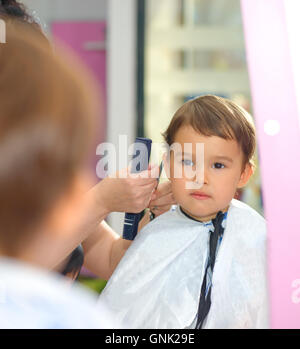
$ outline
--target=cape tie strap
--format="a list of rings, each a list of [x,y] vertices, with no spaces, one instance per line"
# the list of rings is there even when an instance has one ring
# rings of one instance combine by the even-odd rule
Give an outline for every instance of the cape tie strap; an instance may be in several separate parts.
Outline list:
[[[219,238],[223,236],[224,230],[222,223],[224,216],[221,210],[217,214],[216,218],[212,220],[214,227],[214,231],[210,231],[209,250],[209,255],[204,277],[202,282],[201,291],[198,309],[196,329],[201,329],[204,321],[208,314],[210,309],[211,303],[211,291],[212,285],[211,281],[215,263],[216,256],[216,252]]]

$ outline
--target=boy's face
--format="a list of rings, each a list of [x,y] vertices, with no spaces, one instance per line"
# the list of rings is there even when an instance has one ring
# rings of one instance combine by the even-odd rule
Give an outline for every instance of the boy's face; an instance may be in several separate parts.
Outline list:
[[[182,126],[177,132],[175,136],[174,143],[180,143],[182,150],[181,155],[176,151],[171,151],[170,160],[170,178],[174,197],[177,202],[185,212],[194,218],[202,221],[206,221],[215,217],[218,211],[226,211],[237,189],[242,187],[247,183],[253,172],[251,167],[248,163],[243,171],[243,154],[238,144],[235,140],[226,140],[216,136],[206,137],[197,132],[190,126]],[[187,182],[195,181],[199,176],[195,175],[192,179],[186,176],[191,170],[196,170],[196,143],[204,143],[204,162],[203,160],[204,172],[203,184],[200,188],[194,189],[188,189]],[[184,143],[191,143],[192,154],[184,153]],[[178,170],[181,166],[182,174],[182,178],[175,178]],[[198,163],[198,170],[200,165]]]

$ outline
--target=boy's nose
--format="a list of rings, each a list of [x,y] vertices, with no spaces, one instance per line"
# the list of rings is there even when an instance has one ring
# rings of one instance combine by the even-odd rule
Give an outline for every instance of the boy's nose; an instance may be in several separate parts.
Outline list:
[[[203,173],[196,173],[194,179],[192,180],[198,184],[209,184],[208,175],[208,170],[207,172],[205,168],[203,171]]]
[[[208,172],[205,168],[204,171],[204,184],[208,184],[209,183],[208,176]]]

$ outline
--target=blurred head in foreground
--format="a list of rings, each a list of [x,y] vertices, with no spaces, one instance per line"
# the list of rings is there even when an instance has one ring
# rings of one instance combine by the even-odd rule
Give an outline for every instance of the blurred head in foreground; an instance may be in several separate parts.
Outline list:
[[[37,26],[17,20],[9,20],[6,24],[6,44],[0,44],[0,196],[0,255],[19,258],[31,261],[33,255],[38,251],[43,254],[45,263],[49,264],[58,262],[51,259],[51,249],[76,228],[77,224],[84,213],[82,207],[82,194],[89,186],[89,176],[87,176],[85,160],[94,137],[93,133],[95,116],[99,110],[96,101],[96,85],[87,72],[73,56],[61,49],[54,51]],[[47,247],[50,255],[45,255]]]

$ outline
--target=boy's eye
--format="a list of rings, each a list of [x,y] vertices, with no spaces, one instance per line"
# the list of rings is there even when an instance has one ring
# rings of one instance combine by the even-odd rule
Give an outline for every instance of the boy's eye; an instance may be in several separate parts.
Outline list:
[[[194,166],[194,164],[192,160],[184,159],[183,161],[182,159],[182,164],[185,166]]]
[[[221,163],[214,163],[213,166],[213,168],[220,169],[225,168],[225,165]]]

